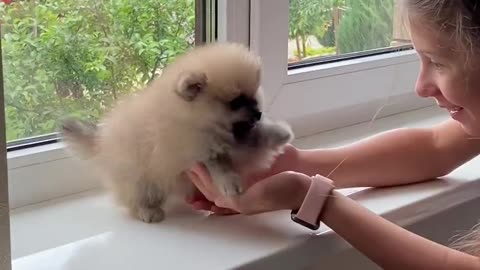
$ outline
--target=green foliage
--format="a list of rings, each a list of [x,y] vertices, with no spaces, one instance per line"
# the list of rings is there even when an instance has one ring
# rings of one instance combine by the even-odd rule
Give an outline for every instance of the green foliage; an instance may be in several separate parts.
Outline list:
[[[290,0],[289,13],[289,37],[296,40],[296,49],[300,54],[301,57],[307,57],[307,51],[306,40],[309,35],[314,35],[318,37],[323,37],[331,25],[332,23],[332,13],[333,9],[344,5],[345,0]]]
[[[325,33],[321,35],[316,35],[316,37],[318,40],[323,46],[334,47],[336,46],[335,33],[335,31],[333,23],[327,28],[327,29]]]
[[[388,47],[392,38],[393,17],[394,0],[346,0],[347,9],[344,13],[341,20],[337,41],[340,53],[356,52],[378,48]]]
[[[306,57],[313,57],[324,56],[333,55],[336,53],[336,49],[337,48],[333,47],[313,48],[307,47],[306,52]],[[294,54],[297,56],[299,56],[299,54],[297,50],[294,50]]]
[[[394,0],[290,0],[290,38],[296,40],[296,46],[295,55],[300,59],[311,56],[311,50],[306,43],[308,36],[315,36],[322,45],[326,47],[333,47],[338,46],[336,53],[345,53],[356,52],[391,46],[390,44],[392,38],[393,18]],[[334,20],[334,13],[340,9],[339,25],[335,25]],[[323,52],[315,56],[321,56],[325,55]]]
[[[179,54],[194,45],[194,0],[146,0],[142,1],[128,0],[102,1],[94,0],[37,0],[15,2],[10,5],[0,4],[0,18],[2,18],[2,44],[6,111],[7,141],[54,132],[60,119],[68,114],[97,120],[120,96],[134,92],[151,81],[163,67]]]

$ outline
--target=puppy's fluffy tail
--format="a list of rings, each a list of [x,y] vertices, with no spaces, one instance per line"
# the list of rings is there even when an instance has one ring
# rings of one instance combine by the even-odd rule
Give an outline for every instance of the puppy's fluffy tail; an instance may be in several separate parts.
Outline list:
[[[63,120],[61,126],[61,132],[62,138],[66,145],[68,149],[76,156],[82,159],[89,159],[96,155],[97,151],[97,128],[96,124],[82,120],[72,118],[68,118]]]

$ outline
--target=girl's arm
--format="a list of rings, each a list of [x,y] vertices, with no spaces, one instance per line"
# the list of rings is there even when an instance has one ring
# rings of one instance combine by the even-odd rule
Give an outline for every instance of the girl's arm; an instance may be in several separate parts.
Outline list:
[[[435,243],[412,233],[378,216],[354,201],[335,191],[328,198],[324,206],[321,220],[354,247],[384,269],[390,270],[394,269],[405,270],[476,270],[480,269],[480,259]],[[189,174],[191,180],[211,202],[215,203],[217,207],[232,209],[239,213],[250,214],[273,211],[283,209],[289,210],[294,209],[299,209],[309,189],[312,179],[305,175],[299,173],[285,172],[267,178],[254,184],[241,195],[236,197],[225,197],[213,183],[207,169],[203,166],[195,166]]]
[[[402,228],[371,212],[354,201],[338,192],[334,191],[333,196],[328,199],[323,212],[322,221],[354,247],[378,265],[384,269],[415,270],[476,270],[480,269],[480,258],[469,255],[446,247],[421,237]]]
[[[355,187],[375,187],[401,185],[433,179],[447,174],[480,153],[480,138],[472,138],[466,134],[460,124],[452,119],[432,128],[418,129],[413,128],[392,130],[340,148],[308,150],[300,150],[292,146],[287,147],[285,153],[279,156],[270,169],[257,175],[245,177],[246,181],[250,181],[248,185],[270,176],[287,171],[293,171],[312,176],[317,174],[325,176],[333,180],[338,188]],[[198,198],[192,201],[197,209],[211,209],[212,203],[198,194]]]
[[[341,148],[313,150],[299,150],[296,156],[294,170],[309,175],[321,174],[335,181],[336,187],[345,187],[362,186],[373,187],[397,185],[429,180],[446,175],[459,166],[477,155],[480,151],[480,140],[471,138],[466,134],[460,124],[453,120],[450,120],[433,128],[419,129],[400,129],[386,132]]]

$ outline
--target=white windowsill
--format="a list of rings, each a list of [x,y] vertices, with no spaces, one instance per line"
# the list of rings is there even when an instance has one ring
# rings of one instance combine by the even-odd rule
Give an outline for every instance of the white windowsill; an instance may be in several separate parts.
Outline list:
[[[389,52],[377,55],[364,56],[362,57],[323,64],[314,65],[306,67],[292,69],[287,72],[288,76],[286,80],[286,84],[290,84],[298,82],[326,77],[339,75],[366,70],[412,62],[418,62],[418,57],[416,52],[412,49],[398,52]]]
[[[121,211],[113,207],[109,197],[99,191],[90,191],[41,203],[18,208],[12,211],[11,224],[13,265],[15,270],[43,269],[47,270],[68,269],[205,269],[297,269],[314,264],[322,257],[338,253],[350,246],[324,226],[315,234],[290,221],[288,212],[283,211],[248,217],[240,216],[218,217],[195,214],[188,211],[182,215],[172,216],[162,223],[153,225],[130,219]],[[359,190],[351,196],[373,211],[401,225],[407,225],[467,201],[479,197],[480,181],[477,181],[480,159],[476,158],[459,168],[446,179],[414,185],[384,189]],[[427,108],[377,120],[371,127],[366,123],[299,139],[296,143],[301,148],[329,147],[345,144],[384,130],[399,127],[429,126],[445,119],[446,115],[435,108]]]

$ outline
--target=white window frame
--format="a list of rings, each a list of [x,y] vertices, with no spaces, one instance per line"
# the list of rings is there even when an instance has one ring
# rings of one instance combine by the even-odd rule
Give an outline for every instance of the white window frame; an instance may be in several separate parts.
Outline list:
[[[12,151],[7,153],[8,161],[8,165],[10,205],[10,209],[16,208],[81,192],[101,187],[101,183],[87,168],[82,162],[73,158],[70,154],[66,152],[63,143],[55,143]],[[249,24],[250,0],[218,0],[218,27],[219,41],[237,42],[249,45]]]
[[[318,65],[311,67],[288,70],[287,54],[288,50],[289,0],[252,0],[251,6],[250,47],[262,57],[264,73],[263,80],[266,96],[267,113],[272,117],[288,121],[292,126],[297,137],[307,136],[320,132],[371,120],[380,109],[379,117],[407,111],[433,105],[432,100],[420,99],[415,95],[414,86],[419,67],[418,58],[413,50],[389,53]]]
[[[388,104],[381,115],[391,114],[430,105],[432,103],[415,97],[413,88],[418,67],[418,61],[414,53],[410,51],[373,56],[288,71],[287,64],[288,16],[289,0],[218,0],[218,25],[219,41],[231,41],[246,44],[263,59],[263,84],[267,114],[275,118],[286,120],[293,126],[297,138],[298,137],[369,120],[382,105]],[[100,182],[79,162],[66,153],[62,142],[13,151],[7,154],[9,182],[10,208],[15,208],[100,187]]]
[[[10,233],[10,212],[8,188],[7,158],[6,149],[5,115],[3,79],[4,78],[0,78],[0,150],[0,221],[0,269],[11,270],[11,256]],[[3,66],[2,59],[0,59],[0,76],[3,76]],[[0,41],[0,48],[1,46],[1,39]]]

